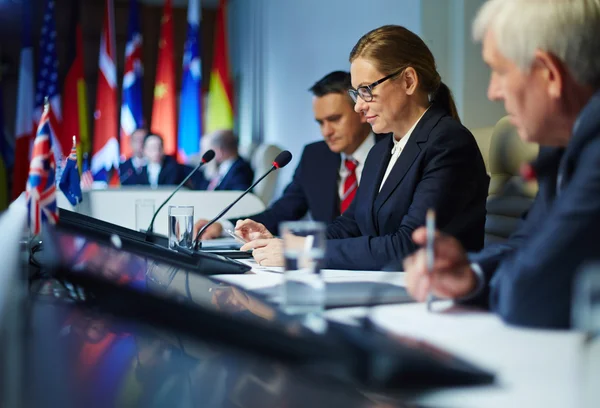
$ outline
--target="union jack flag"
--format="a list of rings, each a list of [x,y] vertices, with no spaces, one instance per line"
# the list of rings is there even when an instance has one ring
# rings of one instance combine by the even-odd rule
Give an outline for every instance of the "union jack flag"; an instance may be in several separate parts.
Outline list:
[[[56,162],[52,144],[53,142],[53,130],[50,122],[51,110],[49,103],[47,102],[44,109],[37,131],[33,146],[28,179],[26,189],[26,195],[29,217],[29,226],[32,234],[36,235],[40,234],[43,224],[48,222],[52,224],[56,223],[58,219],[58,210],[56,200]]]

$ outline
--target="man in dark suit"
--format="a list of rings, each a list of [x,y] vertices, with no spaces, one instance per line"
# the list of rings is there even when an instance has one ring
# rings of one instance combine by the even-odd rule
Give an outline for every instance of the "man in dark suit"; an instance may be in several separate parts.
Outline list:
[[[149,185],[155,188],[159,185],[176,185],[182,182],[185,177],[193,170],[193,168],[177,163],[176,159],[170,156],[165,155],[163,145],[163,140],[159,135],[150,133],[144,139],[143,146],[143,150],[146,163],[142,168],[140,172],[135,172],[121,176],[121,185]],[[194,175],[187,181],[186,186],[191,189],[198,189],[203,181],[200,175]]]
[[[131,133],[130,142],[132,152],[132,156],[119,165],[119,175],[121,184],[128,184],[128,179],[135,175],[139,175],[146,163],[143,150],[144,139],[148,133],[147,129],[140,128]]]
[[[588,262],[599,259],[600,225],[600,67],[597,57],[596,42],[600,35],[600,6],[596,3],[578,0],[550,5],[547,13],[537,13],[537,5],[526,2],[506,2],[494,0],[485,4],[475,20],[475,37],[483,42],[483,58],[493,70],[487,96],[492,100],[502,100],[521,138],[543,145],[535,165],[540,190],[532,207],[518,229],[506,243],[488,247],[480,253],[469,256],[457,240],[442,234],[436,240],[436,258],[434,270],[429,272],[425,269],[422,250],[404,261],[409,292],[418,300],[424,300],[430,293],[443,298],[452,298],[490,307],[508,323],[534,327],[567,328],[570,324],[572,294],[576,273]],[[529,19],[514,26],[507,15],[527,15]],[[413,239],[420,245],[425,244],[425,230],[416,230]],[[532,26],[546,28],[539,33],[521,30]],[[525,43],[520,40],[527,32],[531,36]],[[578,53],[564,53],[576,46]],[[527,50],[513,49],[522,45],[527,44]],[[502,53],[512,49],[511,57]]]
[[[205,190],[246,190],[253,183],[254,173],[249,163],[238,155],[238,139],[231,130],[220,130],[203,136],[201,142],[203,152],[212,149],[215,153],[215,158],[203,168],[203,180],[200,184],[200,189]]]
[[[335,71],[327,75],[315,83],[310,89],[313,95],[313,109],[316,121],[320,127],[324,140],[310,144],[305,147],[292,180],[279,199],[263,212],[246,217],[265,225],[269,230],[276,233],[280,222],[298,220],[309,214],[312,219],[328,224],[341,214],[341,210],[348,207],[356,192],[356,185],[352,190],[350,181],[354,178],[356,184],[360,183],[362,171],[368,153],[377,140],[381,140],[383,136],[373,135],[364,117],[353,111],[353,103],[347,92],[350,86],[350,73],[341,71]],[[204,233],[203,238],[208,239],[220,236],[222,232],[222,224],[216,223]],[[207,220],[200,220],[196,225],[196,231],[205,224]],[[232,228],[236,220],[225,221],[227,228]],[[350,163],[351,172],[345,163]]]

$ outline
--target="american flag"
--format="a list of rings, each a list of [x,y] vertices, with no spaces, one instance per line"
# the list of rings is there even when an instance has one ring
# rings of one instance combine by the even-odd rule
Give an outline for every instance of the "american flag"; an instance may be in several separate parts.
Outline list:
[[[82,191],[88,191],[92,189],[94,180],[89,164],[89,159],[86,153],[84,155],[82,162],[81,187]]]
[[[70,138],[64,144],[60,139],[61,103],[58,82],[58,62],[56,48],[56,27],[54,15],[55,7],[55,0],[47,0],[44,15],[41,35],[40,46],[39,65],[37,74],[35,95],[34,120],[35,125],[41,123],[42,110],[44,110],[45,98],[48,98],[51,108],[48,120],[55,131],[53,135],[52,146],[55,156],[56,164],[61,162],[63,155],[67,155],[70,149]]]
[[[39,235],[42,229],[42,224],[47,223],[55,224],[58,219],[58,210],[56,200],[56,187],[55,183],[56,171],[56,164],[55,157],[53,153],[53,131],[50,119],[51,115],[51,107],[48,102],[45,107],[38,128],[33,148],[28,179],[26,189],[26,196],[29,218],[28,216],[30,231],[35,235]]]

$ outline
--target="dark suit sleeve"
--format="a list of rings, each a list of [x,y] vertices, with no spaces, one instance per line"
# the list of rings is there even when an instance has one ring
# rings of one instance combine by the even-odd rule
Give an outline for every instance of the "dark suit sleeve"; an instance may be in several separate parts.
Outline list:
[[[185,184],[186,187],[192,190],[200,190],[205,189],[208,184],[200,168],[199,170],[195,172]],[[181,173],[180,180],[177,182],[179,183],[193,171],[195,167],[193,167],[186,165],[178,164],[180,175]]]
[[[285,189],[281,197],[263,212],[241,218],[249,218],[264,225],[271,233],[278,234],[278,228],[280,221],[297,220],[303,217],[308,211],[308,202],[302,186],[302,182],[305,178],[303,169],[307,164],[305,158],[305,154],[303,152],[300,163],[297,167],[292,180]],[[231,219],[230,221],[235,224],[238,219]]]
[[[544,218],[535,220],[539,228],[536,234],[522,244],[515,254],[501,263],[491,283],[492,299],[492,308],[508,323],[538,327],[554,327],[563,328],[569,326],[572,285],[575,274],[579,271],[582,261],[598,259],[598,245],[600,233],[600,167],[597,162],[600,155],[600,138],[595,138],[579,156],[576,169],[568,185],[556,199],[551,209]]]
[[[442,231],[455,215],[463,211],[475,197],[481,180],[477,175],[483,171],[478,160],[480,153],[471,135],[464,137],[448,130],[441,130],[439,136],[428,146],[421,177],[414,192],[412,202],[395,233],[383,236],[360,236],[352,213],[337,219],[335,228],[328,228],[328,237],[338,239],[331,239],[327,241],[326,268],[379,270],[393,263],[399,262],[406,256],[413,252],[416,248],[411,236],[415,229],[425,224],[425,214],[430,207],[436,209],[436,220]]]
[[[233,173],[228,179],[227,186],[227,190],[235,191],[236,190],[243,191],[247,189],[251,186],[253,181],[254,173],[251,167],[245,161],[241,165],[237,166],[233,169]]]
[[[355,212],[355,206],[356,200],[353,201],[343,214],[337,217],[331,224],[327,226],[326,236],[328,240],[342,239],[361,236],[362,234],[354,216]],[[358,188],[360,190],[360,184]]]

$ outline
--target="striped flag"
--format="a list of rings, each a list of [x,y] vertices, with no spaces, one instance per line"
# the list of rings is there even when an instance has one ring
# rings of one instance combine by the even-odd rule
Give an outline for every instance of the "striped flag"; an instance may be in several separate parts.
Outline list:
[[[55,180],[57,163],[56,163],[52,145],[55,138],[51,120],[52,112],[51,104],[48,101],[45,105],[38,128],[36,137],[34,141],[26,189],[26,197],[29,217],[28,215],[29,226],[32,234],[39,235],[42,229],[42,225],[45,223],[55,224],[58,219],[58,210],[56,200],[56,189]]]
[[[0,67],[0,211],[1,211],[7,208],[9,203],[8,178],[8,169],[12,154],[9,150],[8,144],[4,130],[4,116],[3,101],[4,97],[3,93],[2,70]]]
[[[119,163],[118,122],[116,61],[116,50],[114,20],[114,7],[113,0],[106,0],[103,29],[100,42],[99,63],[99,70],[96,101],[96,108],[94,114],[94,137],[92,149],[91,170],[95,181],[110,182],[110,171],[118,171]]]
[[[82,192],[80,182],[80,177],[77,162],[77,148],[76,137],[73,135],[73,145],[60,179],[59,187],[73,207],[82,201]]]
[[[207,109],[207,117],[206,132],[209,133],[223,129],[233,129],[233,87],[230,75],[230,69],[228,51],[228,45],[226,25],[226,0],[220,0],[219,8],[217,12],[216,21],[213,65],[211,71]]]
[[[180,96],[178,148],[178,156],[181,162],[186,163],[189,156],[199,152],[199,143],[202,132],[202,95],[201,80],[202,68],[199,50],[200,40],[200,35],[201,9],[199,0],[190,0],[188,4],[187,26],[187,38],[184,46],[182,84],[182,88]]]
[[[13,170],[13,179],[11,199],[14,200],[25,190],[28,176],[29,167],[30,147],[32,140],[34,129],[33,123],[34,91],[33,50],[31,36],[31,7],[30,0],[23,1],[22,44],[20,58],[17,102],[17,110],[15,128],[15,162]]]
[[[130,143],[131,134],[137,129],[143,127],[142,96],[142,78],[143,74],[142,55],[142,37],[140,29],[138,6],[137,0],[130,0],[128,32],[127,41],[125,49],[125,67],[123,81],[123,92],[121,110],[120,127],[120,134],[121,162],[130,157],[132,154]]]
[[[70,150],[70,142],[61,137],[61,106],[60,89],[58,85],[58,62],[56,48],[56,27],[54,14],[55,10],[55,0],[47,0],[42,25],[40,45],[39,66],[36,79],[36,83],[34,113],[34,127],[40,123],[43,110],[45,109],[45,102],[47,98],[51,106],[48,119],[50,122],[54,131],[50,134],[54,139],[51,145],[55,154],[55,161],[59,167],[63,157],[67,155]]]
[[[71,0],[70,8],[71,14],[69,19],[71,26],[69,29],[68,68],[63,87],[63,112],[62,133],[63,137],[68,138],[69,136],[76,135],[79,141],[78,146],[78,164],[80,169],[83,155],[91,150],[90,141],[88,117],[88,108],[87,89],[85,81],[83,65],[83,46],[82,29],[80,19],[80,0]]]
[[[34,130],[33,121],[34,92],[33,53],[30,31],[30,18],[31,8],[26,4],[24,4],[22,45],[20,57],[17,104],[17,110],[15,128],[15,164],[13,170],[12,200],[16,199],[25,190],[28,174],[28,168],[30,153],[30,147]]]
[[[90,169],[89,162],[89,157],[85,153],[82,159],[81,183],[80,184],[82,191],[88,191],[92,189],[94,180]]]
[[[159,41],[159,52],[154,91],[154,97],[152,115],[152,122],[151,126],[152,132],[157,133],[162,136],[164,144],[164,150],[167,155],[177,155],[177,130],[175,72],[174,63],[173,17],[172,6],[172,0],[166,0],[161,23],[161,31]]]

